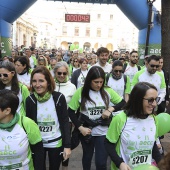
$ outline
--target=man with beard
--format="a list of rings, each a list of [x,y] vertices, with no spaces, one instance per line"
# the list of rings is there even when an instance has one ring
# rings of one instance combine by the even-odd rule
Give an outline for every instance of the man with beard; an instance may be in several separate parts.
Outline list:
[[[159,57],[155,55],[150,55],[152,56],[148,57],[146,65],[146,69],[143,69],[136,73],[133,79],[132,83],[132,87],[133,87],[139,82],[147,82],[154,85],[157,88],[158,92],[158,97],[160,98],[158,103],[157,103],[158,105],[163,101],[165,100],[166,90],[166,86],[164,77],[161,73],[157,71],[159,67]]]
[[[141,67],[137,65],[138,61],[138,52],[136,51],[132,51],[130,54],[129,63],[125,63],[123,69],[124,74],[128,76],[129,76],[130,80],[131,84],[133,79],[133,78],[136,73],[140,70],[141,70]]]
[[[108,61],[109,51],[108,49],[104,47],[100,47],[97,51],[96,53],[98,58],[98,62],[92,66],[97,66],[101,67],[104,71],[106,73],[110,73],[110,72],[112,69],[112,65],[107,62]]]

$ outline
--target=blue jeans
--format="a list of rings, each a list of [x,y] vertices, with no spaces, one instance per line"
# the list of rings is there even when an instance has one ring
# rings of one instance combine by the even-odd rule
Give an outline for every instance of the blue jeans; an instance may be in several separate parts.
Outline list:
[[[103,136],[93,136],[91,141],[88,143],[85,142],[84,139],[83,135],[80,135],[80,138],[83,150],[83,159],[82,157],[83,170],[90,170],[91,168],[91,163],[94,151],[95,148],[95,160],[96,170],[107,170],[107,159],[108,155],[105,149],[104,145],[105,135]]]

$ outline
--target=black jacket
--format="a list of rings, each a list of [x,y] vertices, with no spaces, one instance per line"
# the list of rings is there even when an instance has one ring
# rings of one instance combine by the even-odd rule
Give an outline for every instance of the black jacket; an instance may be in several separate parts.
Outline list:
[[[55,92],[55,90],[52,94],[54,101],[56,110],[56,114],[57,114],[60,126],[61,133],[63,145],[64,148],[71,148],[71,140],[69,126],[69,121],[68,117],[67,106],[66,101],[64,95],[59,92]],[[37,124],[37,100],[34,95],[35,94],[31,94],[26,100],[26,116],[30,118],[36,122]]]
[[[71,78],[71,83],[73,83],[76,87],[77,89],[77,82],[79,75],[80,77],[81,69],[78,69],[74,71]]]

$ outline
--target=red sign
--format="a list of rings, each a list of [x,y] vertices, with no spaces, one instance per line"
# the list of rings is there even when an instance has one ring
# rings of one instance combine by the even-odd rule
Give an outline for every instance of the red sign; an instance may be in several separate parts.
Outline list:
[[[65,22],[83,22],[90,23],[90,15],[82,14],[65,14]]]

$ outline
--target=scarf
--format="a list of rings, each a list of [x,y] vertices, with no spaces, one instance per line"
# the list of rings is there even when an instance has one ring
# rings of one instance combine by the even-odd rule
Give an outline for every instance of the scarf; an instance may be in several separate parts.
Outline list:
[[[0,129],[3,129],[9,131],[7,132],[11,132],[13,129],[15,125],[19,120],[19,114],[17,113],[16,112],[13,118],[10,122],[6,123],[0,123]]]
[[[118,80],[122,78],[122,73],[121,76],[117,77],[119,76],[116,76],[113,72],[112,75],[113,79]]]
[[[59,82],[56,78],[54,79],[56,83],[65,83],[69,80],[68,75],[65,80],[63,81],[65,82]]]
[[[17,73],[20,75],[23,75],[28,72],[27,71],[25,68],[21,73]]]
[[[51,93],[47,92],[43,97],[39,96],[35,91],[34,94],[38,102],[39,101],[41,103],[45,102],[49,100],[51,96]]]

